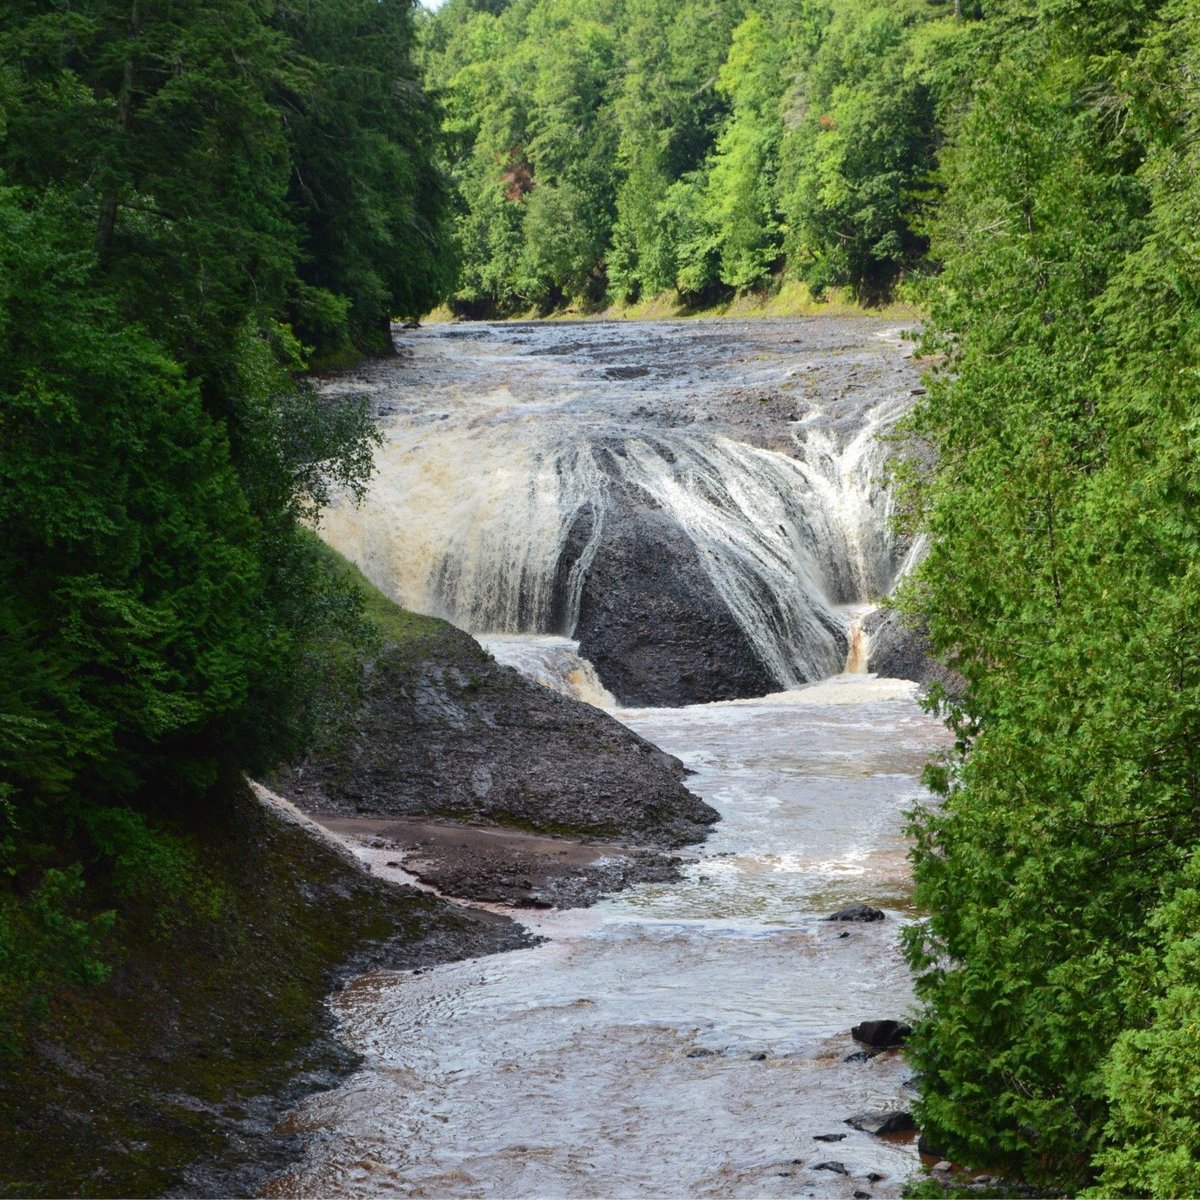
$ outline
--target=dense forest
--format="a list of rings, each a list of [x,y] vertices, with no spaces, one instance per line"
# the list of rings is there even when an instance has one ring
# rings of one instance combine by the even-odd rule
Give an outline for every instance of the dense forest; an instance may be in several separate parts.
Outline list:
[[[324,703],[311,684],[331,644],[354,634],[355,598],[327,574],[302,524],[335,485],[360,488],[369,474],[372,434],[362,406],[319,403],[304,369],[390,344],[390,320],[426,311],[448,287],[448,191],[433,156],[438,121],[414,66],[415,16],[406,0],[324,0],[308,2],[117,0],[76,4],[18,0],[0,11],[0,625],[5,684],[0,707],[0,1055],[19,1053],[31,1025],[59,989],[104,980],[120,952],[124,914],[145,911],[158,929],[212,919],[222,906],[187,834],[222,777],[278,762],[302,742]]]
[[[913,814],[919,922],[906,942],[923,1008],[909,1052],[921,1076],[920,1126],[948,1157],[1073,1195],[1200,1195],[1200,325],[1200,9],[1177,0],[451,0],[430,16],[403,0],[11,0],[0,12],[0,654],[0,1055],[15,1056],[57,989],[103,981],[120,950],[123,913],[150,906],[159,925],[216,918],[221,908],[186,832],[221,777],[285,760],[321,721],[359,623],[355,597],[327,571],[302,526],[335,485],[361,489],[370,473],[372,427],[360,405],[319,402],[304,373],[388,348],[390,320],[417,317],[445,299],[461,314],[498,314],[675,294],[691,305],[796,281],[817,297],[837,286],[867,305],[900,294],[923,305],[930,386],[906,425],[909,456],[898,480],[907,523],[932,545],[899,601],[966,686],[935,697],[958,735],[958,752],[929,772],[938,802]]]
[[[968,62],[967,27],[949,5],[916,0],[782,0],[772,3],[732,0],[521,0],[508,4],[450,0],[430,22],[423,41],[427,76],[446,104],[447,165],[456,183],[457,228],[463,263],[454,306],[465,313],[547,309],[572,301],[635,300],[674,290],[686,303],[703,305],[737,289],[764,288],[787,274],[818,294],[840,284],[868,303],[883,299],[929,260],[926,215],[938,189],[934,173],[946,115],[958,99]]]

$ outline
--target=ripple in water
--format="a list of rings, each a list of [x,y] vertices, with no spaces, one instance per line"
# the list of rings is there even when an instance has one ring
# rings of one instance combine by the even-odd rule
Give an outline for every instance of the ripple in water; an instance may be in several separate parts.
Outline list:
[[[895,1196],[918,1160],[912,1142],[879,1140],[847,1128],[845,1118],[867,1109],[909,1106],[906,1065],[894,1053],[851,1064],[849,1026],[865,1018],[902,1016],[912,1001],[909,980],[895,943],[908,908],[902,813],[919,791],[920,765],[946,734],[916,706],[910,685],[858,675],[758,701],[619,713],[621,719],[697,771],[688,784],[725,816],[681,884],[641,887],[586,911],[547,914],[531,924],[552,940],[530,950],[413,973],[375,973],[358,979],[334,1000],[346,1041],[365,1058],[362,1070],[336,1091],[310,1098],[288,1125],[316,1135],[307,1160],[266,1189],[269,1196],[576,1197]],[[865,926],[824,922],[826,912],[857,899],[885,906],[890,919]],[[826,1133],[847,1135],[833,1144],[813,1139]],[[817,1167],[841,1162],[847,1175]]]

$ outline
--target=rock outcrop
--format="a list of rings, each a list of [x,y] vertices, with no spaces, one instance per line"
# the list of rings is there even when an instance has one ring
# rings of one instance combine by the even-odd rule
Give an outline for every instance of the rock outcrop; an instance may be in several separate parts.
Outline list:
[[[555,693],[496,663],[470,636],[439,621],[435,634],[416,643],[385,646],[366,671],[360,700],[343,735],[329,748],[275,777],[273,788],[310,812],[348,816],[432,816],[505,825],[543,833],[628,841],[639,845],[675,847],[702,840],[719,814],[685,789],[683,765],[600,710]]]
[[[696,548],[676,522],[634,487],[615,484],[599,550],[585,577],[576,632],[582,656],[592,662],[604,686],[623,704],[631,706],[676,706],[767,694],[780,686],[768,671],[706,573]]]

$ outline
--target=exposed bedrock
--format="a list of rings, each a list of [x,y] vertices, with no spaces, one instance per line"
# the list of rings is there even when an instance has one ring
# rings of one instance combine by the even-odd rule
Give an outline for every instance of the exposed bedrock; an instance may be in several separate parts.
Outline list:
[[[744,633],[714,589],[699,560],[696,549],[670,517],[648,504],[626,503],[608,516],[601,549],[587,574],[581,597],[576,635],[582,656],[592,662],[602,682],[621,703],[632,706],[669,706],[765,694],[777,687]]]
[[[962,690],[962,678],[938,661],[931,652],[925,632],[907,621],[895,610],[879,609],[865,617],[863,628],[870,638],[868,669],[877,675],[911,680],[923,684],[940,683],[952,694]]]
[[[719,814],[683,787],[684,766],[598,709],[557,694],[496,663],[470,636],[441,622],[438,634],[417,645],[385,646],[365,675],[362,695],[347,732],[335,744],[276,782],[280,791],[312,811],[345,815],[437,816],[512,825],[539,832],[620,840],[648,846],[679,846],[702,840]]]

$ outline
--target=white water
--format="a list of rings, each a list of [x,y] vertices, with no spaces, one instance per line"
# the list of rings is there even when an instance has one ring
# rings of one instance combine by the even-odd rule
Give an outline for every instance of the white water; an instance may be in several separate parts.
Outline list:
[[[592,664],[580,656],[578,643],[563,637],[527,635],[492,635],[479,637],[480,644],[501,663],[513,667],[540,684],[562,694],[600,708],[615,709],[618,703],[600,681]]]
[[[269,1187],[272,1196],[621,1197],[895,1196],[918,1160],[911,1138],[883,1140],[850,1130],[844,1119],[863,1110],[909,1107],[908,1068],[895,1053],[851,1064],[850,1025],[867,1018],[904,1016],[912,997],[896,939],[908,912],[902,812],[918,793],[920,764],[945,734],[913,701],[913,684],[844,675],[819,685],[763,700],[619,713],[622,719],[698,772],[688,783],[724,815],[682,884],[643,886],[588,910],[544,915],[533,926],[553,940],[530,950],[412,973],[367,974],[336,998],[335,1009],[347,1041],[366,1058],[362,1071],[336,1091],[309,1099],[288,1126],[317,1136],[307,1162]],[[885,907],[887,921],[847,926],[821,919],[839,906],[862,899]],[[815,1168],[829,1160],[844,1164],[847,1176]],[[813,1140],[826,1133],[847,1135],[835,1144]]]
[[[838,605],[874,600],[888,592],[900,565],[888,526],[891,498],[881,479],[886,448],[878,438],[908,406],[910,375],[893,330],[849,321],[853,338],[830,345],[798,322],[745,326],[690,323],[631,325],[432,327],[405,338],[412,361],[388,365],[345,389],[364,386],[385,410],[377,477],[363,508],[341,503],[325,516],[323,535],[406,607],[446,617],[469,632],[573,635],[586,574],[602,547],[615,489],[661,511],[690,539],[713,585],[781,687],[838,673],[844,661],[833,631],[845,627]],[[777,404],[789,408],[765,449],[740,429]],[[643,379],[609,379],[611,361],[639,364]],[[744,399],[729,396],[734,382],[760,389]]]

